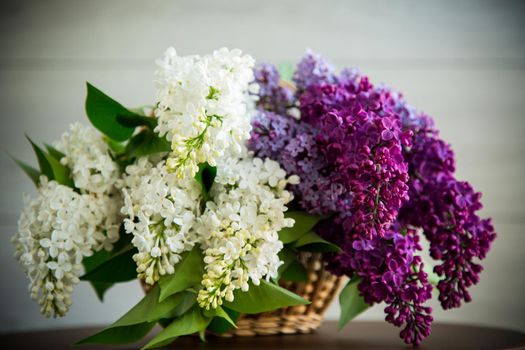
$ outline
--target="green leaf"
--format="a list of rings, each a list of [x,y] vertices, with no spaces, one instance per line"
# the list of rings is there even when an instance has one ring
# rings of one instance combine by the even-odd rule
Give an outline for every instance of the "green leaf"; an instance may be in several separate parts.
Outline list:
[[[358,278],[352,278],[342,290],[339,296],[340,307],[341,309],[341,313],[339,321],[339,329],[342,329],[349,321],[353,319],[358,315],[365,310],[370,307],[368,304],[366,304],[357,287],[361,280]]]
[[[294,247],[300,250],[312,252],[339,252],[342,250],[338,246],[323,239],[313,231],[310,231],[294,243]]]
[[[236,324],[235,323],[230,316],[221,306],[217,306],[217,308],[216,309],[206,310],[203,311],[205,316],[208,317],[212,318],[216,317],[220,318],[224,320],[232,326],[236,328]]]
[[[230,309],[225,307],[219,307],[222,311],[228,315],[228,320],[224,317],[217,315],[212,320],[207,329],[215,333],[220,334],[224,333],[232,329],[237,328],[235,322],[238,318],[240,314],[239,312]]]
[[[179,336],[188,335],[195,333],[200,332],[206,328],[210,322],[211,318],[204,316],[201,310],[197,305],[179,318],[175,319],[171,324],[158,334],[145,346],[141,349],[147,349],[154,348],[166,345],[174,340]]]
[[[105,261],[108,260],[111,254],[107,250],[102,250],[95,253],[89,257],[85,257],[82,261],[86,273],[91,271],[97,267]],[[107,282],[89,281],[96,293],[100,301],[103,301],[104,296],[105,292],[113,286],[113,283]]]
[[[201,341],[201,342],[206,343],[206,329],[203,329],[199,331],[198,334]]]
[[[133,248],[134,247],[132,243],[133,235],[131,234],[126,233],[125,227],[124,223],[122,223],[119,228],[119,238],[117,242],[113,244],[113,249],[110,253],[110,257],[112,257],[122,252]]]
[[[125,153],[128,158],[139,157],[156,153],[165,152],[171,151],[171,145],[165,137],[160,137],[154,132],[148,129],[146,129],[131,138],[126,148]]]
[[[200,163],[199,166],[199,171],[196,173],[195,178],[201,187],[201,191],[204,201],[206,202],[210,200],[210,196],[209,193],[210,191],[217,173],[217,168],[209,165],[208,163]]]
[[[132,235],[126,234],[123,223],[120,225],[119,232],[120,236],[118,241],[114,244],[111,252],[106,251],[104,249],[94,253],[92,256],[84,258],[82,262],[86,273],[90,272],[115,256],[133,248],[131,243]],[[102,301],[105,292],[115,284],[111,282],[89,281],[96,293],[99,299]]]
[[[83,264],[86,272],[87,272],[91,271],[105,262],[110,259],[112,253],[104,249],[101,250],[88,257],[84,257],[82,261]]]
[[[50,154],[44,153],[49,165],[50,165],[53,173],[54,180],[61,184],[69,187],[74,189],[74,183],[70,176],[70,169],[66,166],[62,164],[52,156]]]
[[[281,287],[261,279],[259,286],[256,286],[251,283],[247,292],[237,289],[234,293],[234,302],[225,302],[223,305],[228,308],[242,313],[255,314],[275,310],[283,307],[309,304],[309,302],[301,297]]]
[[[302,264],[297,260],[297,253],[294,249],[289,246],[285,246],[279,253],[279,257],[283,264],[279,267],[278,274],[277,278],[274,280],[278,281],[281,279],[289,281],[298,282],[302,282],[306,281],[308,276],[306,270]]]
[[[10,155],[11,159],[24,171],[37,187],[38,187],[40,175],[41,175],[40,171],[25,163]]]
[[[173,318],[162,318],[157,321],[157,322],[162,328],[166,328],[173,320]]]
[[[114,323],[100,332],[81,341],[81,343],[124,343],[133,342],[139,339],[132,338],[127,334],[129,329],[135,329],[136,326],[153,324],[157,321],[166,316],[170,316],[172,311],[181,303],[185,296],[184,293],[175,294],[166,299],[162,302],[158,302],[159,293],[160,293],[158,286],[155,286],[144,296],[142,300],[138,303],[122,317]],[[143,329],[139,326],[139,331]]]
[[[45,146],[49,154],[50,155],[58,161],[62,160],[60,159],[66,156],[65,155],[65,154],[59,151],[51,145],[45,144]]]
[[[115,255],[84,275],[80,277],[80,280],[91,281],[116,283],[117,282],[123,282],[136,279],[137,275],[135,262],[133,260],[133,255],[137,253],[136,248],[130,248]]]
[[[106,292],[107,291],[112,287],[114,286],[114,283],[106,282],[91,281],[88,283],[90,283],[96,294],[99,300],[102,302],[104,301],[104,296]]]
[[[157,321],[164,329],[176,318],[180,317],[193,307],[196,303],[196,299],[197,295],[193,292],[189,291],[184,291],[175,295],[182,295],[181,302],[174,308],[172,310]],[[174,296],[170,296],[166,300],[171,298]]]
[[[141,115],[133,114],[135,115],[117,115],[117,121],[123,126],[131,128],[134,128],[138,126],[146,126],[153,130],[157,125],[157,120],[154,118]]]
[[[291,265],[295,259],[296,261],[296,255],[297,255],[296,251],[289,246],[284,246],[282,250],[278,253],[279,259],[284,263],[279,267],[278,271],[278,275],[275,279],[277,282],[281,277],[282,273]]]
[[[54,179],[53,170],[48,160],[44,151],[38,146],[27,136],[26,137],[30,143],[36,155],[37,159],[40,169],[41,173],[46,176],[49,180],[53,180]]]
[[[164,300],[159,302],[160,290],[158,286],[154,286],[143,298],[143,299],[110,327],[119,327],[137,324],[145,322],[154,322],[165,316],[170,314],[183,300],[185,296],[184,292],[172,295]]]
[[[165,340],[157,342],[153,347],[159,348],[163,348],[168,347],[169,349],[169,345],[177,338],[166,338]],[[170,320],[165,328],[171,324],[172,320]],[[142,348],[141,349],[141,350],[146,349],[146,348],[147,345]]]
[[[217,317],[223,319],[227,322],[232,326],[236,328],[238,328],[237,327],[234,320],[231,317],[221,306],[219,306],[215,309],[215,313],[214,317]]]
[[[125,143],[116,141],[110,138],[106,137],[104,137],[106,143],[112,152],[116,155],[120,155],[124,153],[126,149],[126,147]]]
[[[308,275],[307,271],[301,262],[300,262],[296,259],[292,261],[292,262],[282,273],[281,278],[282,280],[296,282],[306,282],[308,279]]]
[[[134,127],[125,126],[120,123],[117,118],[119,116],[137,116],[139,115],[130,111],[120,104],[89,83],[87,83],[87,96],[85,106],[87,115],[93,125],[104,134],[116,141],[124,141],[130,138],[134,131]]]
[[[179,293],[183,295],[183,298],[179,305],[174,309],[172,311],[169,316],[169,317],[173,318],[175,317],[179,317],[185,313],[195,305],[196,303],[197,294],[193,292],[187,291],[186,291]],[[169,298],[172,296],[168,297]]]
[[[94,335],[84,339],[78,342],[77,344],[95,343],[113,344],[132,343],[138,341],[148,334],[155,324],[155,322],[146,323],[146,322],[133,325],[106,329]]]
[[[160,301],[171,295],[195,286],[201,282],[204,271],[204,266],[202,254],[200,247],[196,245],[190,252],[183,254],[181,260],[176,265],[174,274],[163,276],[159,281],[161,291],[160,294]]]
[[[70,177],[70,171],[68,167],[60,163],[60,161],[50,154],[47,153],[38,146],[28,137],[27,137],[33,148],[37,157],[38,162],[42,173],[47,176],[49,180],[54,180],[61,184],[69,187],[74,188],[73,180]],[[52,153],[57,155],[61,153],[53,149]]]
[[[301,211],[292,211],[284,213],[287,218],[291,218],[295,220],[294,226],[290,228],[286,227],[279,231],[279,239],[285,244],[293,242],[297,240],[312,229],[323,217],[311,215]]]

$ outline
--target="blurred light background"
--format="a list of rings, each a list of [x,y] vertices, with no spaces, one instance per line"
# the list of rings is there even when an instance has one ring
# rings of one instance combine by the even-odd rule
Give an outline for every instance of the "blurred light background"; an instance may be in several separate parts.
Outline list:
[[[24,192],[33,193],[32,184],[7,156],[7,151],[26,161],[35,163],[30,147],[24,137],[25,132],[38,141],[54,141],[74,121],[87,122],[84,111],[85,81],[89,81],[129,107],[151,103],[154,97],[153,73],[155,69],[154,60],[162,55],[166,47],[173,46],[182,54],[205,53],[222,46],[241,48],[261,62],[296,62],[308,47],[322,54],[338,66],[357,66],[375,82],[384,82],[405,94],[409,101],[435,118],[444,138],[452,143],[457,155],[459,178],[468,179],[484,196],[484,215],[493,216],[499,235],[486,261],[480,284],[472,289],[473,301],[460,309],[444,312],[434,302],[435,318],[440,322],[458,322],[511,328],[525,331],[525,256],[524,160],[525,144],[525,1],[341,1],[261,0],[155,1],[123,0],[49,1],[3,1],[0,11],[0,151],[1,180],[0,185],[0,301],[0,331],[110,323],[140,299],[142,293],[137,282],[120,285],[109,292],[104,303],[100,303],[88,285],[81,283],[74,293],[74,304],[66,318],[52,320],[39,315],[39,306],[29,298],[26,278],[14,259],[10,237],[14,234]],[[361,315],[360,319],[384,319],[382,307],[378,306]],[[338,308],[335,302],[328,314],[329,319],[338,318]]]

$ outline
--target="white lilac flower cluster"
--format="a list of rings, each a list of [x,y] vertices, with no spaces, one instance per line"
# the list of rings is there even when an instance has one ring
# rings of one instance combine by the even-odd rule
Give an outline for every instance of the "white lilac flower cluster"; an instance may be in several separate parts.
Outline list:
[[[114,186],[119,176],[118,168],[109,155],[107,145],[101,135],[93,129],[76,123],[70,126],[70,131],[63,134],[61,140],[55,143],[56,149],[62,153],[61,163],[69,167],[76,190],[41,176],[36,199],[25,198],[25,206],[18,222],[18,232],[13,238],[16,248],[16,255],[29,278],[31,296],[40,303],[42,313],[48,316],[63,316],[67,311],[71,303],[70,295],[82,271],[82,259],[102,249],[111,250],[114,244],[119,238],[119,220],[120,198]]]
[[[233,289],[241,288],[247,291],[249,278],[257,285],[262,277],[275,277],[280,263],[277,253],[283,248],[276,233],[283,227],[293,225],[293,220],[284,218],[285,206],[293,197],[285,188],[289,183],[297,183],[298,179],[295,175],[287,179],[285,173],[276,162],[246,156],[243,160],[234,157],[219,160],[216,179],[211,191],[211,200],[207,202],[205,211],[201,214],[201,188],[194,178],[180,178],[168,170],[165,160],[153,165],[145,156],[127,167],[125,176],[118,184],[123,193],[124,205],[121,211],[126,217],[124,221],[126,233],[133,234],[132,244],[139,250],[134,256],[139,277],[149,284],[157,282],[161,276],[174,273],[183,252],[191,250],[198,243],[205,252],[206,272],[203,281],[206,291],[200,294],[199,301],[203,307],[216,307],[224,297],[231,301]],[[212,291],[208,288],[213,286],[218,288]]]
[[[198,300],[201,307],[210,308],[222,304],[223,299],[232,301],[234,289],[248,290],[250,281],[258,286],[261,279],[276,276],[280,261],[277,253],[283,248],[277,233],[283,227],[293,225],[293,220],[285,218],[286,205],[293,197],[285,188],[290,183],[298,183],[298,178],[294,176],[287,179],[285,171],[274,161],[254,158],[246,152],[245,142],[250,131],[252,99],[248,93],[253,77],[253,59],[249,56],[241,56],[241,51],[222,49],[206,56],[178,56],[174,49],[168,49],[157,73],[158,89],[156,115],[158,122],[155,132],[171,141],[172,151],[167,160],[154,165],[145,157],[126,168],[126,175],[120,183],[124,198],[125,230],[134,235],[132,242],[140,251],[134,256],[140,277],[148,284],[154,284],[161,276],[174,273],[181,254],[198,243],[205,254],[206,271],[202,283],[204,288],[199,292]],[[211,200],[206,203],[204,213],[200,213],[202,200],[200,186],[194,179],[199,164],[204,162],[217,167],[217,175],[210,192]]]
[[[240,153],[245,140],[249,139],[251,127],[251,111],[253,107],[253,97],[249,97],[248,89],[257,89],[257,85],[249,85],[254,79],[253,73],[254,59],[248,55],[243,55],[240,50],[230,50],[223,48],[205,56],[178,56],[174,48],[166,50],[164,59],[157,62],[160,68],[157,74],[157,106],[155,113],[158,120],[158,125],[155,130],[160,136],[166,136],[172,144],[172,153],[167,162],[168,168],[177,172],[179,177],[192,176],[198,171],[198,164],[206,162],[213,166],[227,152]]]
[[[29,287],[32,298],[38,301],[41,306],[41,312],[48,317],[64,316],[71,304],[70,295],[82,271],[81,263],[83,258],[104,247],[111,248],[111,243],[118,239],[118,231],[102,229],[107,225],[108,217],[116,213],[114,202],[108,197],[97,197],[90,194],[79,194],[69,187],[61,185],[54,181],[48,181],[46,177],[42,175],[37,197],[33,199],[25,196],[25,207],[22,212],[18,223],[20,231],[12,238],[16,248],[16,256],[30,279]]]
[[[287,204],[292,198],[292,194],[285,189],[288,184],[296,184],[300,178],[292,176],[287,179],[285,171],[274,161],[248,157],[243,159],[232,158],[220,161],[218,165],[217,176],[211,192],[213,200],[206,203],[206,210],[198,220],[197,229],[205,256],[204,260],[206,273],[203,277],[202,284],[204,288],[200,290],[197,299],[200,306],[207,309],[214,308],[223,303],[223,299],[233,301],[233,292],[237,289],[248,291],[250,279],[254,285],[259,285],[261,279],[275,277],[281,262],[277,254],[284,247],[278,236],[278,231],[285,227],[293,226],[294,220],[283,217]]]
[[[136,264],[138,277],[153,285],[164,275],[173,274],[182,254],[197,245],[203,250],[205,269],[197,302],[204,308],[215,308],[225,300],[232,301],[235,289],[248,290],[250,282],[257,286],[261,279],[275,277],[281,262],[277,254],[284,246],[278,238],[278,231],[293,224],[293,220],[285,218],[286,204],[293,198],[285,186],[299,182],[297,176],[288,177],[275,161],[256,158],[246,150],[245,141],[249,138],[253,99],[247,91],[253,87],[253,59],[237,50],[220,49],[211,55],[179,57],[173,49],[168,49],[158,76],[157,133],[172,142],[172,151],[165,160],[153,155],[137,159],[121,174],[102,135],[90,128],[75,123],[54,147],[64,155],[60,161],[70,169],[75,188],[70,188],[42,176],[36,199],[27,199],[19,221],[19,233],[12,238],[16,246],[16,255],[30,279],[31,296],[41,304],[43,314],[50,316],[63,316],[71,304],[70,295],[82,271],[82,259],[102,249],[110,250],[119,237],[119,225],[123,218],[125,232],[133,235],[132,244],[139,250],[133,257]],[[194,177],[200,164],[205,162],[218,168],[210,193],[210,200],[204,204],[201,186]]]
[[[108,152],[108,146],[101,134],[92,128],[77,123],[70,125],[70,131],[63,134],[61,139],[54,146],[66,156],[61,159],[61,163],[68,166],[71,171],[71,176],[77,189],[94,193],[107,193],[111,191],[119,176],[118,166],[112,159]]]
[[[142,157],[134,164],[127,166],[126,175],[119,185],[122,189],[124,204],[121,213],[127,216],[124,220],[126,233],[133,234],[132,244],[139,250],[133,257],[137,265],[138,277],[144,279],[147,284],[154,284],[163,274],[174,274],[174,266],[180,259],[180,254],[192,248],[197,241],[195,234],[191,229],[195,218],[199,211],[200,199],[200,187],[194,178],[179,178],[173,172],[169,173],[164,160],[154,166],[146,157]]]
[[[103,221],[92,234],[102,245],[95,246],[93,250],[97,251],[103,248],[110,251],[119,237],[119,210],[121,206],[121,197],[115,186],[116,182],[121,175],[118,166],[112,159],[109,148],[103,136],[94,128],[76,123],[70,125],[70,131],[64,133],[59,141],[55,142],[56,149],[65,155],[59,161],[70,169],[75,188],[82,194],[90,194],[89,199],[92,206],[98,206],[102,211],[100,215],[104,217]]]

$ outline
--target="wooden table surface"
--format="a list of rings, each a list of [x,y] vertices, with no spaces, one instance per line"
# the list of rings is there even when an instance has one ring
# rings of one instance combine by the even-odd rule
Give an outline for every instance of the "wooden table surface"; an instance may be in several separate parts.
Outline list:
[[[346,349],[411,349],[405,345],[397,335],[398,329],[388,324],[381,322],[352,322],[341,332],[337,331],[335,322],[325,322],[317,333],[305,335],[294,335],[222,338],[208,337],[208,343],[202,343],[195,337],[186,337],[180,338],[170,347],[176,349],[222,349],[226,350],[245,349],[299,349],[304,350],[311,349],[319,350]],[[432,335],[421,345],[419,349],[442,349],[446,350],[461,349],[525,349],[525,333],[493,328],[448,324],[434,324]],[[72,345],[77,341],[97,331],[98,328],[75,328],[57,330],[14,333],[0,335],[0,345],[2,349],[53,349],[57,350],[75,348],[80,350],[101,349],[138,349],[145,341],[138,344],[109,346],[89,344],[77,346]],[[148,339],[158,330],[157,328]]]

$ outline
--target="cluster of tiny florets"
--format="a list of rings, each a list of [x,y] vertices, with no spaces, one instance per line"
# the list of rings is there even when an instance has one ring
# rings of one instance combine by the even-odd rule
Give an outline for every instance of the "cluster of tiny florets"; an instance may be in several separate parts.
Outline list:
[[[283,228],[293,226],[293,220],[285,218],[284,213],[287,209],[286,205],[293,197],[286,189],[287,185],[299,182],[296,176],[286,177],[286,173],[276,161],[247,157],[243,159],[227,159],[219,163],[217,176],[211,192],[214,201],[207,202],[205,211],[198,221],[198,231],[205,257],[204,259],[206,272],[202,282],[204,288],[200,290],[197,300],[204,309],[214,308],[226,301],[233,301],[233,293],[237,288],[248,292],[250,280],[254,285],[259,285],[261,279],[275,277],[281,262],[278,255],[283,246],[276,233]]]
[[[154,112],[158,120],[158,125],[155,130],[160,136],[165,137],[171,142],[172,152],[167,161],[168,168],[176,172],[179,177],[192,176],[198,171],[198,164],[206,162],[213,166],[226,153],[240,153],[245,140],[249,138],[253,98],[250,98],[249,90],[254,79],[253,70],[254,60],[250,55],[243,55],[240,50],[229,50],[224,48],[204,56],[178,56],[175,49],[171,48],[166,51],[164,59],[158,61],[159,69],[157,76],[157,107]]]
[[[42,176],[36,198],[25,197],[25,205],[18,223],[18,233],[12,238],[16,248],[16,256],[30,280],[29,290],[32,298],[39,302],[43,314],[49,317],[64,316],[71,304],[71,293],[82,272],[82,259],[103,248],[111,249],[112,243],[118,239],[118,228],[112,224],[108,225],[108,217],[116,217],[116,208],[112,200],[106,197],[89,194],[79,194],[72,189]]]
[[[111,192],[115,183],[119,177],[119,171],[118,167],[109,154],[109,148],[102,135],[93,128],[84,126],[79,123],[75,123],[70,126],[70,131],[63,134],[61,138],[55,145],[58,150],[62,152],[65,156],[61,158],[61,163],[68,166],[71,171],[71,176],[74,182],[75,187],[85,192],[100,193],[107,193]]]
[[[119,185],[122,189],[125,204],[122,208],[122,214],[126,216],[124,223],[126,233],[133,235],[132,243],[139,251],[133,258],[137,265],[138,277],[144,279],[146,283],[153,284],[158,281],[161,276],[174,273],[174,267],[180,259],[180,254],[192,248],[198,239],[191,229],[195,218],[198,214],[200,202],[200,189],[198,183],[192,178],[181,179],[168,170],[164,161],[154,165],[144,156],[134,164],[127,167],[125,176]]]

